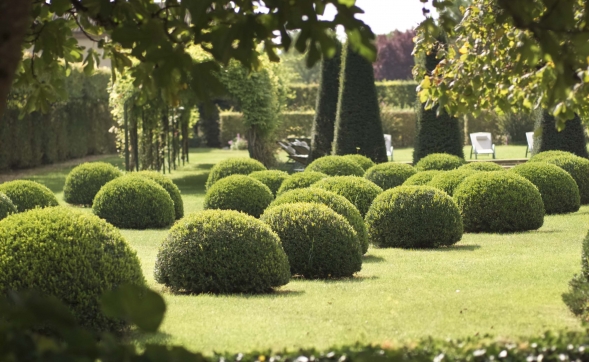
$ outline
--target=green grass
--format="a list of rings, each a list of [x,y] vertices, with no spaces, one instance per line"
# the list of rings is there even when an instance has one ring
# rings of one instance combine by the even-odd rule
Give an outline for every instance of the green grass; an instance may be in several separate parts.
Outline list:
[[[526,152],[526,145],[511,145],[507,146],[503,145],[497,145],[496,148],[496,159],[518,159],[525,158]],[[394,161],[399,162],[409,161],[413,161],[413,148],[394,148]],[[471,146],[464,146],[464,154],[466,159],[470,161]],[[493,158],[489,155],[479,155],[478,160],[490,160]],[[475,159],[473,154],[472,160]],[[528,154],[528,159],[530,156]]]
[[[309,281],[296,279],[272,294],[251,296],[172,295],[154,281],[153,274],[154,262],[159,243],[166,236],[167,230],[121,231],[141,258],[143,270],[150,286],[164,294],[168,309],[160,334],[151,336],[133,336],[137,343],[164,342],[183,345],[192,350],[209,354],[215,352],[247,352],[255,349],[313,347],[323,349],[332,346],[357,343],[381,343],[389,341],[402,341],[428,336],[443,338],[490,334],[499,337],[513,337],[538,335],[547,330],[583,330],[560,299],[572,275],[580,270],[581,242],[588,229],[589,206],[585,206],[578,212],[570,215],[546,217],[544,226],[539,231],[511,234],[465,234],[463,240],[453,247],[433,250],[370,249],[364,259],[363,269],[355,278],[335,281]],[[211,166],[225,157],[246,156],[245,152],[213,150],[196,150],[191,153],[191,163],[173,173],[171,177],[181,189],[187,212],[201,210],[204,193],[204,181]],[[25,176],[47,185],[60,197],[64,178],[71,167]],[[120,159],[106,158],[110,162],[120,163]]]

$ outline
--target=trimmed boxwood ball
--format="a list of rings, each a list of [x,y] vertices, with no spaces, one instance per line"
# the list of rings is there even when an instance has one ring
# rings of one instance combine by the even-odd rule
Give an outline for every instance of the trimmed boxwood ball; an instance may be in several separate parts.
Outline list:
[[[338,176],[321,180],[311,186],[333,192],[346,198],[355,206],[363,217],[364,217],[374,199],[381,193],[383,192],[382,188],[370,181],[361,177],[353,176]]]
[[[313,171],[314,172],[320,172],[330,176],[364,176],[364,169],[355,162],[348,159],[343,156],[324,156],[314,161],[306,167],[305,172]]]
[[[43,208],[47,207],[58,206],[58,201],[50,189],[43,185],[34,181],[22,180],[17,180],[13,181],[7,182],[0,184],[0,192],[4,193],[12,202],[16,207],[18,212],[22,212],[36,208]]]
[[[216,182],[221,179],[235,174],[248,175],[256,171],[263,171],[267,169],[262,163],[254,159],[242,157],[240,158],[231,158],[221,161],[214,166],[211,170],[205,185],[205,189],[207,190]]]
[[[118,330],[126,324],[122,321],[109,318],[102,314],[99,302],[103,293],[124,284],[145,285],[139,259],[116,228],[95,216],[86,212],[64,207],[54,207],[34,210],[23,213],[12,215],[0,221],[0,294],[4,295],[10,290],[21,291],[34,289],[44,294],[55,296],[71,309],[72,313],[81,325],[97,330]]]
[[[352,154],[348,155],[341,156],[343,157],[354,162],[360,166],[365,171],[372,167],[376,165],[376,163],[374,162],[369,158],[363,155],[355,154]]]
[[[291,190],[302,188],[307,188],[316,182],[330,176],[320,172],[307,171],[305,172],[299,172],[294,174],[290,176],[283,182],[278,191],[276,195],[278,196],[282,194]]]
[[[574,154],[566,151],[554,150],[550,150],[552,151],[546,151],[535,154],[534,156],[530,158],[529,162],[535,162],[544,161],[548,159],[556,157],[571,156],[575,156]]]
[[[571,175],[556,165],[540,162],[533,162],[519,165],[509,170],[525,178],[534,184],[538,189],[542,197],[546,213],[549,214],[554,214],[574,212],[578,211],[580,207],[580,196],[578,187]]]
[[[415,248],[430,248],[453,245],[461,239],[463,234],[463,223],[458,207],[451,197],[441,191],[429,186],[401,186],[384,192],[375,199],[366,217],[366,223],[370,241],[380,247]]]
[[[589,204],[589,160],[574,155],[567,152],[559,151],[548,151],[537,154],[527,162],[544,162],[556,165],[569,173],[576,182],[579,189],[581,201],[581,205]]]
[[[274,198],[270,188],[261,182],[251,177],[242,175],[233,175],[220,180],[216,183],[207,191],[204,201],[204,209],[212,209],[233,210],[240,211],[255,217],[259,217],[273,200]]]
[[[268,292],[273,288],[288,284],[290,277],[290,268],[279,238],[265,223],[253,217],[240,212],[229,210],[209,210],[190,214],[174,225],[158,251],[155,267],[155,279],[175,292],[202,293],[255,293]]]
[[[165,189],[171,198],[174,203],[175,217],[176,220],[181,219],[184,215],[184,208],[183,201],[180,190],[174,183],[171,179],[157,172],[153,171],[141,171],[135,174],[140,176],[145,177],[155,182]]]
[[[367,179],[385,190],[402,185],[406,180],[418,172],[412,166],[405,164],[388,162],[373,166],[367,170],[364,176]]]
[[[138,229],[157,228],[169,227],[175,219],[174,203],[166,190],[154,181],[140,175],[130,174],[111,181],[102,187],[96,196],[93,203],[93,211],[97,216],[120,228]]]
[[[366,253],[369,245],[366,227],[363,218],[357,208],[349,201],[344,197],[328,191],[317,188],[309,188],[305,189],[298,189],[292,190],[283,194],[278,197],[270,204],[269,208],[288,203],[306,202],[311,203],[318,203],[327,206],[337,213],[345,217],[356,232],[362,247],[362,254]]]
[[[279,236],[289,261],[291,273],[295,275],[301,275],[306,278],[329,278],[350,277],[356,272],[361,270],[362,262],[361,246],[355,231],[345,218],[325,205],[314,203],[289,203],[270,208],[262,215],[261,220],[267,223]]]
[[[67,203],[77,205],[92,205],[93,200],[100,188],[110,181],[123,175],[122,171],[110,164],[103,162],[92,162],[88,163],[84,163],[74,168],[66,177],[64,189],[64,199]]]
[[[538,188],[526,179],[512,172],[499,171],[495,172],[476,173],[464,180],[454,192],[454,198],[461,212],[466,232],[513,232],[539,229],[543,225],[544,215],[544,205]]]
[[[0,192],[0,220],[4,219],[6,217],[11,214],[17,213],[17,211],[16,207],[12,202],[9,197],[5,195],[6,194]]]
[[[464,159],[457,156],[443,153],[434,153],[422,158],[415,166],[417,171],[440,170],[452,170],[457,168],[461,166],[467,162]]]
[[[470,162],[458,168],[461,169],[479,171],[504,171],[503,167],[493,162]]]
[[[477,172],[477,171],[466,169],[458,169],[454,170],[441,172],[435,176],[427,185],[435,188],[445,192],[449,195],[452,196],[456,188],[468,177]]]
[[[431,171],[424,171],[418,172],[414,175],[408,178],[402,185],[405,186],[421,186],[426,185],[437,175],[443,172],[444,171],[433,170],[429,170]]]
[[[264,171],[257,171],[250,174],[249,176],[263,183],[270,188],[273,195],[276,195],[282,184],[289,176],[287,172],[276,170],[268,170]]]

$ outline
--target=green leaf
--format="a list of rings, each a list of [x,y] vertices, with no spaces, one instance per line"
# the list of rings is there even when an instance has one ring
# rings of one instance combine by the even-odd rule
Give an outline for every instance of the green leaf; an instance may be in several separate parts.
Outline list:
[[[101,305],[104,312],[107,316],[114,318],[120,318],[126,320],[135,325],[145,332],[156,332],[163,320],[166,309],[165,303],[161,295],[147,288],[134,285],[125,285],[104,294],[101,300]]]

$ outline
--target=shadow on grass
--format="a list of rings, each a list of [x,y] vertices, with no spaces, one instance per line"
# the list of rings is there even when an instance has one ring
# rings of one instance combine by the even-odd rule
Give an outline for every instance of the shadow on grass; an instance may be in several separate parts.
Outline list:
[[[184,177],[174,178],[173,181],[178,187],[183,195],[191,195],[200,194],[205,195],[205,184],[208,177],[208,173],[201,173],[199,174],[182,176]]]
[[[460,251],[474,251],[481,248],[481,246],[479,245],[453,245],[453,246],[437,248],[433,249],[424,249],[426,250],[443,252]]]
[[[384,258],[379,256],[371,255],[364,255],[362,259],[363,263],[379,263],[384,262],[387,260]]]
[[[144,348],[148,344],[157,344],[166,345],[172,342],[172,335],[167,333],[161,332],[159,331],[155,333],[143,333],[137,330],[132,332],[129,336],[130,340],[135,342],[139,348]]]
[[[380,278],[377,276],[357,276],[340,278],[320,279],[307,279],[298,276],[294,276],[291,280],[296,281],[314,282],[319,283],[326,283],[331,284],[342,283],[360,283],[369,280],[374,280]]]

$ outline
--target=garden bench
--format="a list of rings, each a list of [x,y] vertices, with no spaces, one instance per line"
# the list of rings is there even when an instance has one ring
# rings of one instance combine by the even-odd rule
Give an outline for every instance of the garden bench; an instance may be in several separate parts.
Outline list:
[[[471,160],[474,152],[475,159],[478,159],[478,154],[488,154],[492,155],[492,158],[495,159],[495,146],[492,141],[491,133],[485,132],[480,132],[476,133],[471,133],[470,136],[472,146],[470,156]]]

